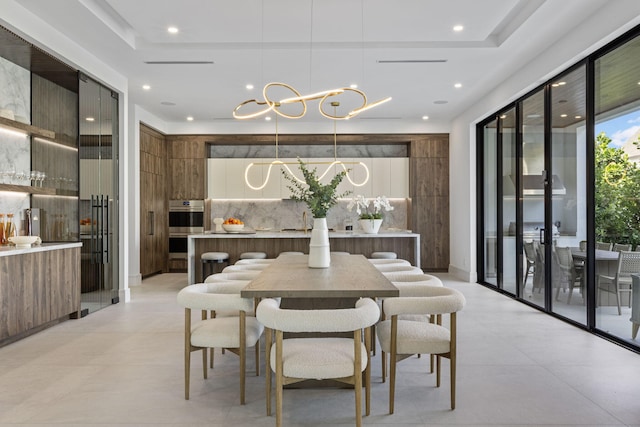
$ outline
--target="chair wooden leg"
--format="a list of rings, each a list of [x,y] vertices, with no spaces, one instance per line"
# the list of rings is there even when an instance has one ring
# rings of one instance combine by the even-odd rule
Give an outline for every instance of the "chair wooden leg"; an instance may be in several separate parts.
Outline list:
[[[371,360],[370,351],[371,343],[373,339],[374,335],[370,334],[365,336],[365,347],[367,351],[367,365],[365,369],[365,415],[368,416],[370,415],[370,411],[371,379]]]
[[[185,400],[189,400],[190,376],[190,366],[191,344],[190,340],[191,320],[191,309],[185,309],[185,340],[184,355],[185,387]]]
[[[383,383],[386,382],[387,370],[387,361],[386,352],[382,351],[381,350],[381,354],[382,374],[382,381]]]
[[[283,331],[276,331],[276,427],[282,427],[282,411],[283,389],[283,368],[282,349]]]
[[[456,356],[453,354],[451,354],[450,359],[450,384],[451,392],[450,390],[451,396],[451,409],[454,410],[455,408],[456,383]]]
[[[255,354],[256,377],[260,375],[260,344],[259,339],[254,346]]]
[[[390,353],[390,363],[389,370],[390,368],[389,383],[389,414],[394,414],[395,386],[396,375],[397,353],[397,315],[393,315],[391,321]]]
[[[362,423],[362,381],[361,358],[362,357],[361,350],[361,335],[362,331],[358,330],[354,332],[354,380],[356,423],[356,427],[361,427]]]
[[[207,357],[207,348],[202,348],[202,352],[203,372],[203,378],[206,379],[208,378]]]
[[[440,355],[436,355],[436,387],[440,387],[441,381],[441,359],[442,359]]]
[[[240,402],[243,406],[245,403],[245,395],[246,373],[246,315],[244,311],[240,311],[240,320],[239,349],[238,353],[240,358]]]
[[[265,356],[266,396],[266,412],[268,416],[271,416],[271,394],[272,372],[270,363],[271,361],[272,334],[272,330],[269,328],[265,328]]]

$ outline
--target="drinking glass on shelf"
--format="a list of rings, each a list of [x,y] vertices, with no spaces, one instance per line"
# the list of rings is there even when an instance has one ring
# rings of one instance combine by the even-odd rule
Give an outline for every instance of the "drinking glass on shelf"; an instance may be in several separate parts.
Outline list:
[[[22,181],[25,180],[27,175],[26,176],[25,171],[19,171],[15,173],[15,180],[16,178],[19,182],[19,184],[22,184]]]
[[[43,185],[43,183],[46,177],[46,174],[42,171],[38,171],[38,176],[37,178],[39,182],[39,187],[42,187]]]
[[[31,171],[30,174],[29,179],[31,183],[32,186],[36,187],[37,185],[37,183],[38,171]]]

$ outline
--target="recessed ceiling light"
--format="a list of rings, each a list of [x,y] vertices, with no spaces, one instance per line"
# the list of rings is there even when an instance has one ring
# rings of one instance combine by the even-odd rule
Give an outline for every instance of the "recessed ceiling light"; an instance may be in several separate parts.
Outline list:
[[[147,84],[146,84],[142,86],[142,89],[145,90],[150,90],[151,88],[151,86]]]
[[[461,88],[462,86],[462,84],[460,83],[455,83],[454,86],[456,88]]]
[[[91,122],[95,121],[95,118],[93,117],[86,117],[85,120],[89,122]]]
[[[429,116],[425,115],[426,116],[422,116],[422,120],[428,120],[429,118]]]
[[[270,115],[269,117],[268,115],[266,118],[265,116],[265,121],[270,121],[271,119]]]
[[[167,28],[167,31],[171,34],[177,34],[179,32],[178,28],[174,26],[171,26]]]
[[[252,84],[248,84],[245,86],[247,90],[251,90],[254,89],[254,85]]]
[[[460,25],[455,25],[453,28],[454,31],[459,32],[463,30],[464,28],[464,26]]]
[[[185,119],[188,121],[192,121],[195,119],[191,116],[189,116]]]
[[[581,115],[577,115],[576,114],[575,119],[580,119],[583,117]]]
[[[351,84],[350,87],[350,88],[355,89],[359,88],[358,87],[358,85],[354,83],[355,84]]]
[[[561,118],[565,118],[569,115],[565,114],[561,114],[560,116]]]

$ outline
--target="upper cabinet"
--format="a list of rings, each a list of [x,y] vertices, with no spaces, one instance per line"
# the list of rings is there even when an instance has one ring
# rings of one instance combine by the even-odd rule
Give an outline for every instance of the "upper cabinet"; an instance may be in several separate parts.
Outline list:
[[[204,142],[188,136],[178,136],[174,137],[168,137],[169,157],[168,161],[169,177],[169,200],[193,200],[204,199],[207,197],[206,190],[206,150]]]

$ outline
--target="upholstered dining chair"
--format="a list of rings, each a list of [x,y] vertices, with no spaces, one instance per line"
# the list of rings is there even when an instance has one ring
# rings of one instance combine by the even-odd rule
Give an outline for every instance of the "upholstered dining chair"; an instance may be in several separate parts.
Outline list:
[[[632,290],[632,279],[631,275],[640,272],[640,252],[632,251],[623,251],[619,253],[616,272],[614,276],[599,274],[596,278],[596,288],[598,292],[598,301],[600,301],[600,292],[602,291],[615,294],[618,312],[621,316],[621,293],[629,293],[629,305],[631,304]]]
[[[224,273],[244,271],[252,270],[255,271],[261,271],[268,267],[271,264],[263,263],[253,263],[249,264],[239,264],[241,265],[236,264],[223,268],[222,271]]]
[[[204,380],[208,377],[207,358],[207,349],[221,348],[237,354],[240,358],[240,403],[245,404],[246,347],[255,347],[255,357],[256,375],[259,375],[259,341],[264,329],[255,317],[245,315],[254,309],[254,300],[250,298],[241,298],[239,293],[235,293],[235,285],[230,285],[226,283],[203,283],[188,286],[179,291],[177,298],[178,303],[185,308],[185,338],[184,345],[185,381],[185,399],[189,400],[191,353],[202,349],[203,374]],[[215,312],[219,310],[224,311],[235,310],[237,314],[233,316],[216,317],[207,319],[207,312]],[[192,310],[201,310],[201,320],[195,323],[192,322]]]
[[[240,259],[236,261],[234,265],[242,265],[261,264],[270,264],[274,262],[276,260],[273,258],[266,258],[262,259]]]
[[[381,259],[369,258],[368,260],[373,264],[377,266],[380,265],[406,265],[410,266],[412,264],[407,260],[401,259],[395,258],[397,259]]]
[[[217,281],[229,281],[233,280],[240,281],[249,281],[254,279],[260,274],[260,270],[240,270],[233,272],[229,272],[217,273],[207,276],[204,281],[206,283]]]
[[[420,268],[414,266],[408,265],[399,265],[390,264],[386,265],[374,265],[382,274],[393,273],[418,274],[425,274]]]
[[[394,297],[385,299],[383,307],[385,319],[377,324],[377,336],[384,355],[388,353],[390,357],[389,404],[389,413],[393,415],[394,409],[396,374],[396,366],[398,362],[414,354],[430,354],[436,356],[436,387],[440,386],[442,357],[450,359],[451,409],[455,409],[456,360],[457,346],[457,312],[463,309],[465,303],[465,299],[462,293],[454,289],[443,287],[429,287],[424,289],[429,296],[419,297]],[[408,320],[400,319],[401,315],[435,315],[437,320],[433,323],[424,321]],[[449,327],[442,324],[442,314],[449,314]]]
[[[356,302],[355,308],[341,309],[305,310],[281,309],[275,299],[265,299],[260,302],[257,309],[257,318],[266,328],[266,360],[267,414],[271,416],[271,370],[276,374],[276,427],[282,426],[282,412],[283,386],[307,379],[330,379],[354,385],[356,417],[356,426],[360,427],[362,422],[362,375],[364,371],[365,399],[366,415],[370,414],[370,364],[369,357],[370,335],[367,329],[378,321],[380,312],[377,304],[369,298],[362,298]],[[284,338],[284,332],[332,333],[350,332],[352,337],[332,337]],[[275,345],[272,345],[272,335],[275,331]],[[363,329],[365,340],[362,344]]]

